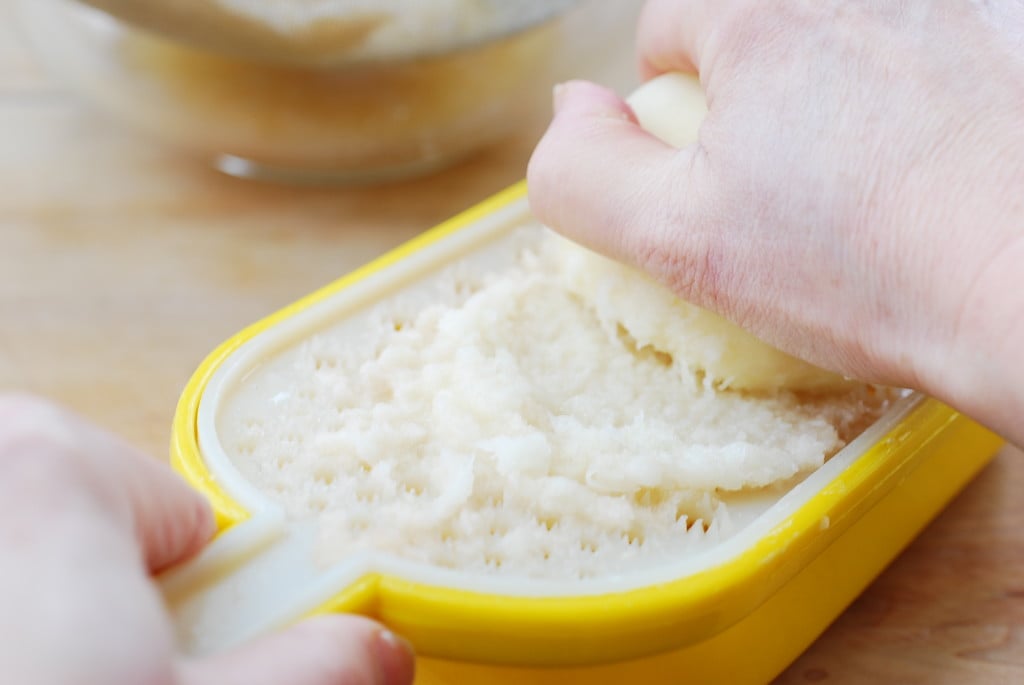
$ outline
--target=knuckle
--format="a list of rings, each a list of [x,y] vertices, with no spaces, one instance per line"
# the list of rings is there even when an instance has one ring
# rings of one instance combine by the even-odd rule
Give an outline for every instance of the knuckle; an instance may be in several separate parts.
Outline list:
[[[767,2],[759,0],[743,0],[734,3],[722,14],[715,41],[716,53],[729,64],[738,65],[771,62],[786,55],[794,34],[807,34],[820,22],[821,8],[804,0],[774,0]]]
[[[45,400],[29,395],[9,393],[0,395],[0,458],[9,458],[24,454],[40,452],[51,453],[59,442],[53,431],[53,424],[61,411]]]

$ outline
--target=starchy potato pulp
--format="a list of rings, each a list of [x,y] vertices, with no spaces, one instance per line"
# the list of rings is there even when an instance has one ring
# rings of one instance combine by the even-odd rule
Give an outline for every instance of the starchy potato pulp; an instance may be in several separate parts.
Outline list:
[[[685,303],[638,272],[588,252],[535,225],[519,228],[498,247],[506,262],[496,266],[467,258],[415,287],[288,348],[251,371],[219,410],[218,438],[240,473],[297,518],[316,517],[320,524],[319,556],[325,564],[362,549],[373,549],[441,567],[510,577],[555,579],[592,578],[635,570],[708,548],[736,531],[730,503],[745,493],[776,489],[776,495],[824,462],[884,411],[894,393],[838,377],[781,353],[721,319]]]

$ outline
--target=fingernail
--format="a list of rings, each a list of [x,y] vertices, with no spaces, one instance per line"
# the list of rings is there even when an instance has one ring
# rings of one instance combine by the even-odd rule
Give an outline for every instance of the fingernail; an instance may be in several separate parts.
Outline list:
[[[413,647],[408,641],[387,629],[377,632],[376,641],[376,650],[383,677],[380,685],[411,685],[415,672],[415,657]]]
[[[563,83],[559,83],[553,87],[553,104],[555,115],[559,112],[563,104],[568,88],[567,84]]]

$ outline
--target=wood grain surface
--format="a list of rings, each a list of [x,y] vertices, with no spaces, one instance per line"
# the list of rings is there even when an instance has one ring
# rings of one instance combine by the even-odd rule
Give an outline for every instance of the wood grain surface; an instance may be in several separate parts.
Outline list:
[[[45,395],[69,406],[157,456],[166,455],[172,414],[179,393],[194,368],[215,345],[247,324],[327,282],[520,178],[539,130],[532,129],[454,169],[420,181],[363,189],[288,189],[223,178],[99,116],[40,71],[19,44],[6,0],[0,0],[0,390],[16,389]],[[1024,683],[1024,454],[1009,447],[777,682],[784,683]]]

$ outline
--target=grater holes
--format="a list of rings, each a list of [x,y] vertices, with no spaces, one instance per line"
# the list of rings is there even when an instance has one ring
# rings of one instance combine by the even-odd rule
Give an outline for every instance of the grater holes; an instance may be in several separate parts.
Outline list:
[[[642,529],[638,527],[633,527],[623,532],[621,536],[622,540],[630,547],[639,547],[644,545],[645,541],[645,535]]]
[[[535,519],[538,526],[544,528],[547,532],[551,532],[559,523],[559,519],[556,517],[539,517]]]
[[[377,489],[375,489],[364,485],[356,489],[355,498],[360,504],[369,505],[375,504],[381,499],[380,494]]]
[[[337,469],[328,467],[319,467],[314,473],[314,477],[315,481],[323,485],[330,486],[334,484],[338,476],[338,472]]]
[[[705,533],[709,533],[711,523],[701,518],[696,519],[686,519],[685,527],[687,532],[697,529]]]
[[[335,370],[338,366],[338,361],[336,357],[319,355],[315,357],[314,366],[316,371],[329,370]]]
[[[295,432],[291,432],[284,435],[284,440],[288,445],[292,446],[296,446],[301,445],[305,442],[305,438],[300,434]]]
[[[664,490],[651,488],[640,488],[634,493],[632,497],[634,504],[646,508],[657,508],[666,502],[668,498],[667,494]]]
[[[425,485],[421,479],[416,477],[406,477],[398,480],[399,489],[407,495],[416,498],[424,496],[426,489]]]

